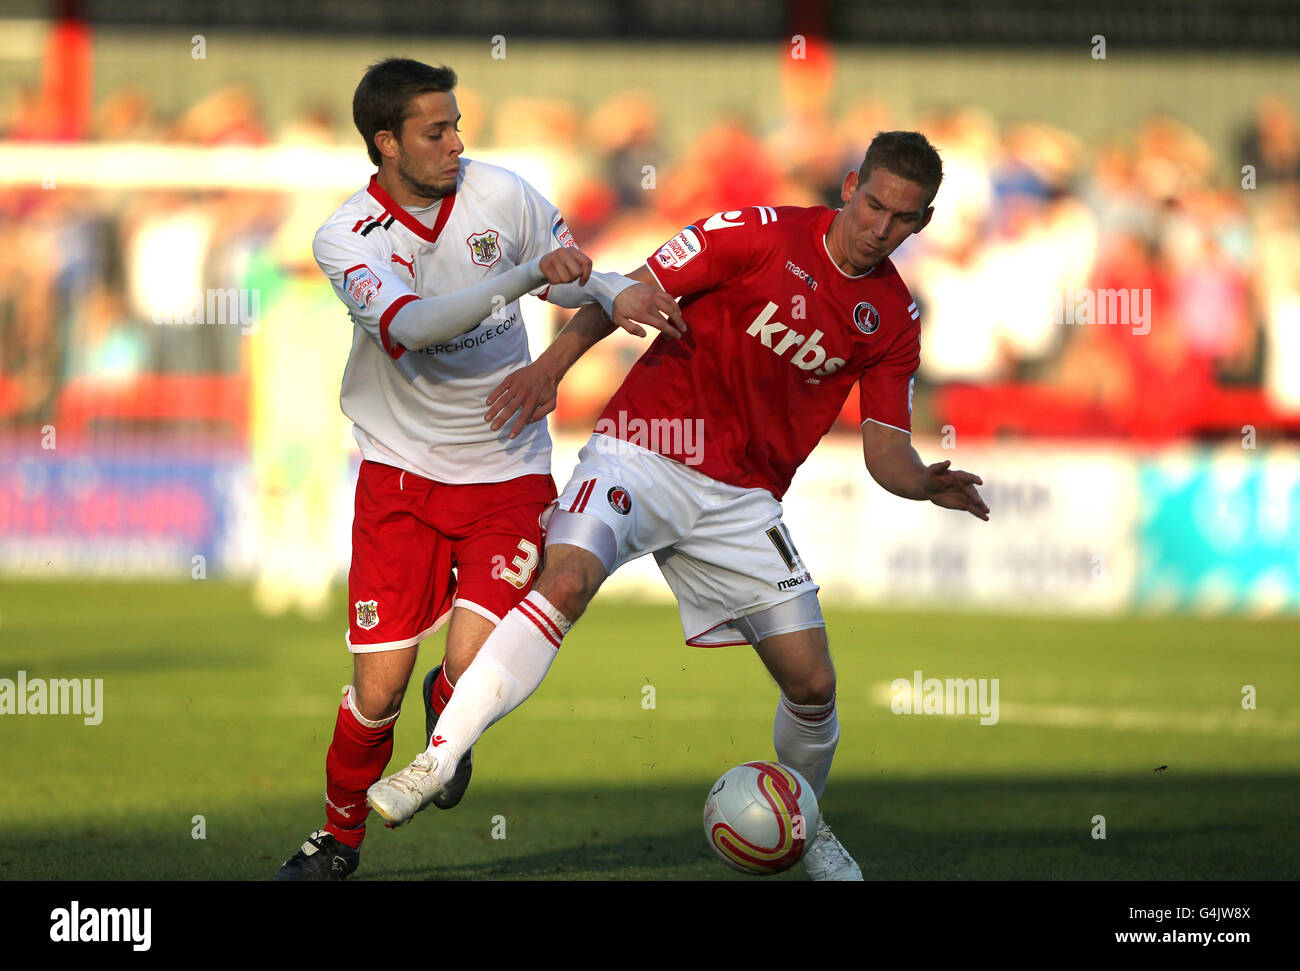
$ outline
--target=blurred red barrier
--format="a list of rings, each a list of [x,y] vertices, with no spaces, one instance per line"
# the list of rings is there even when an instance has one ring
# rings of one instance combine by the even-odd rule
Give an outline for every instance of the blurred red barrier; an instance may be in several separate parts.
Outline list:
[[[84,434],[95,422],[132,423],[202,423],[217,426],[242,440],[247,433],[249,407],[249,381],[245,375],[172,375],[150,374],[122,383],[80,379],[70,380],[59,395],[57,413],[60,432],[75,435]]]
[[[953,384],[935,393],[935,413],[940,424],[952,423],[965,437],[988,438],[1004,435],[1033,437],[1134,439],[1140,441],[1167,441],[1183,438],[1240,435],[1247,424],[1257,429],[1300,433],[1300,412],[1284,412],[1272,406],[1265,393],[1256,389],[1208,387],[1173,407],[1110,408],[1094,401],[1069,396],[1049,387],[1038,385],[997,384],[981,386]]]

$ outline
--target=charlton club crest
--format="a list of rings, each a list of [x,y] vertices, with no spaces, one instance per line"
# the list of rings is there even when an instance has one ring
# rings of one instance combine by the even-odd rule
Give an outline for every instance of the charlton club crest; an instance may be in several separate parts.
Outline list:
[[[630,512],[631,506],[631,498],[627,491],[621,487],[615,486],[610,489],[607,494],[607,499],[612,508],[621,515],[626,515]]]
[[[856,305],[853,314],[853,322],[860,332],[867,335],[871,335],[879,328],[881,320],[879,313],[873,305],[867,302],[861,302]]]
[[[471,254],[471,258],[474,263],[486,267],[492,267],[500,258],[499,233],[493,230],[489,230],[484,232],[471,235],[467,239]]]
[[[357,626],[365,630],[373,629],[379,622],[376,599],[367,601],[358,601],[355,605]]]

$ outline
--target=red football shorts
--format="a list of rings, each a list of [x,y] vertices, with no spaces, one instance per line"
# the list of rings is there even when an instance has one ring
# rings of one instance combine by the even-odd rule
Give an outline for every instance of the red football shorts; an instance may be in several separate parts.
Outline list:
[[[349,581],[350,624],[346,642],[353,653],[409,648],[442,626],[455,606],[465,607],[496,623],[526,595],[540,565],[543,537],[538,518],[557,494],[551,475],[532,474],[497,483],[460,485],[442,484],[385,464],[363,461],[357,483]]]

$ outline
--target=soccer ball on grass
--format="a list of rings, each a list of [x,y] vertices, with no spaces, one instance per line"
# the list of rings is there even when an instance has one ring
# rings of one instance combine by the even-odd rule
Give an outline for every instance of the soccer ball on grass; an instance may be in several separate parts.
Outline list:
[[[820,814],[815,795],[807,781],[796,771],[776,762],[754,761],[732,768],[722,775],[711,789],[704,809],[704,830],[710,845],[725,863],[742,873],[763,875],[781,872],[793,866],[802,858],[820,826]]]

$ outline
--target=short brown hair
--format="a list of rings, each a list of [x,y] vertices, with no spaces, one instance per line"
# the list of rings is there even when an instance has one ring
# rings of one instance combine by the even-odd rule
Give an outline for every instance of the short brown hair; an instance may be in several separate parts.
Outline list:
[[[379,167],[382,157],[374,143],[374,136],[381,131],[391,131],[399,138],[412,99],[426,93],[452,91],[457,83],[457,74],[447,66],[435,67],[407,58],[390,58],[370,66],[356,88],[353,101],[353,121],[365,141],[370,161]]]
[[[931,202],[937,192],[943,177],[942,163],[938,153],[922,133],[914,131],[891,131],[877,133],[868,147],[858,173],[860,183],[867,181],[873,169],[880,167],[901,178],[912,181],[929,190]]]

